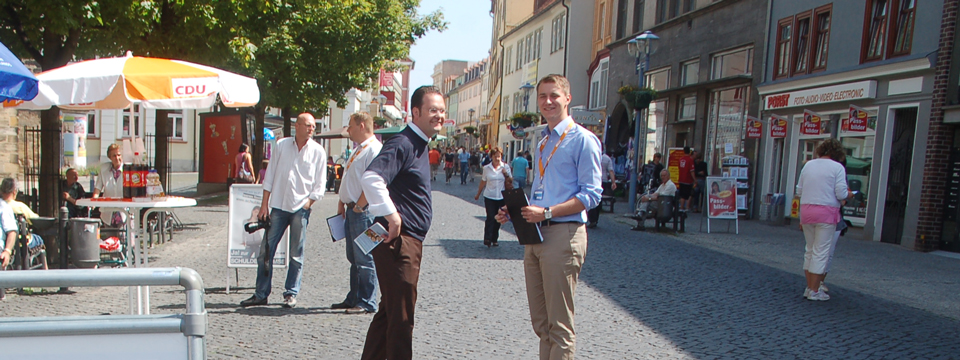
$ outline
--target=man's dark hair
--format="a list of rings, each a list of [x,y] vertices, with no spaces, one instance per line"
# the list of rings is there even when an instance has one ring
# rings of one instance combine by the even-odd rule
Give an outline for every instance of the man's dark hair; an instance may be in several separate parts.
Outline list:
[[[423,103],[423,99],[425,95],[432,94],[437,94],[442,96],[442,94],[438,88],[434,86],[425,85],[420,87],[415,90],[411,98],[411,109],[416,108],[420,110]]]
[[[690,154],[691,150],[691,149],[689,146],[685,146],[683,149],[684,153],[686,154]]]

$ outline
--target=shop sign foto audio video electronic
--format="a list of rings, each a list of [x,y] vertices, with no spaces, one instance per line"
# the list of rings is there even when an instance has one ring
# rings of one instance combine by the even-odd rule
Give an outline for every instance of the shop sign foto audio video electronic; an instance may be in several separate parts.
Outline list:
[[[774,94],[765,96],[763,102],[764,110],[771,110],[802,106],[806,106],[870,98],[876,98],[877,80],[867,80],[858,82],[842,84],[818,88],[781,93]]]

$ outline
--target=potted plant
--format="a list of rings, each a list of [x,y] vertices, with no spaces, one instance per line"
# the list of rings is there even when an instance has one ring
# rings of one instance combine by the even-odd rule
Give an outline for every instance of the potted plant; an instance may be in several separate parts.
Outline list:
[[[468,134],[474,134],[477,130],[477,128],[472,126],[467,126],[462,129]]]
[[[528,127],[533,126],[538,123],[539,118],[539,114],[534,112],[519,112],[511,116],[510,120],[512,124],[515,128],[524,128]]]
[[[374,120],[375,128],[381,128],[385,127],[388,121],[388,120],[384,118],[377,116],[379,117],[374,117]]]
[[[620,94],[627,107],[635,110],[647,108],[652,100],[657,99],[657,91],[651,88],[646,88],[640,89],[631,85],[626,85],[618,88],[618,94]]]

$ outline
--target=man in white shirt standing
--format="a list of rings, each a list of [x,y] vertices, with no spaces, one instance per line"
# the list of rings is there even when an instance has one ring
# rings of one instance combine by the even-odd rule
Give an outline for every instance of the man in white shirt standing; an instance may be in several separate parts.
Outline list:
[[[291,309],[297,304],[296,297],[301,286],[304,247],[311,206],[322,198],[326,181],[326,153],[322,146],[312,139],[316,126],[314,118],[310,113],[301,113],[297,119],[295,136],[279,140],[263,179],[263,196],[258,217],[261,221],[270,220],[270,225],[257,260],[258,264],[255,295],[241,302],[240,306],[266,305],[272,286],[273,261],[280,239],[289,226],[289,243],[290,259],[285,286],[283,306]]]
[[[353,240],[373,224],[374,219],[368,210],[368,204],[361,185],[360,179],[370,163],[380,152],[383,145],[374,135],[373,130],[374,122],[372,116],[364,111],[352,114],[347,129],[348,137],[359,146],[346,163],[339,194],[338,214],[345,218],[346,246],[346,256],[350,266],[349,277],[350,289],[345,299],[340,303],[331,305],[331,309],[344,309],[348,312],[358,312],[375,313],[379,309],[376,298],[377,290],[377,274],[372,254],[365,254]]]

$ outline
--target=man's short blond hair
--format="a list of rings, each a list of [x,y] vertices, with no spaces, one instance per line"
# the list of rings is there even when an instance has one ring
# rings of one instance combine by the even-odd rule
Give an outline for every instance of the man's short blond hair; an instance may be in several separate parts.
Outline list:
[[[116,143],[113,143],[109,145],[107,149],[107,156],[109,157],[111,153],[111,151],[115,151],[119,152],[120,150],[120,145]]]
[[[363,124],[366,129],[373,130],[374,124],[374,119],[368,112],[362,111],[361,112],[357,112],[351,115],[349,120],[351,124]]]
[[[541,84],[548,83],[552,83],[557,85],[566,95],[570,95],[571,91],[570,84],[567,78],[561,75],[557,74],[551,74],[544,77],[538,82],[537,86],[537,90],[539,93],[539,88]]]

